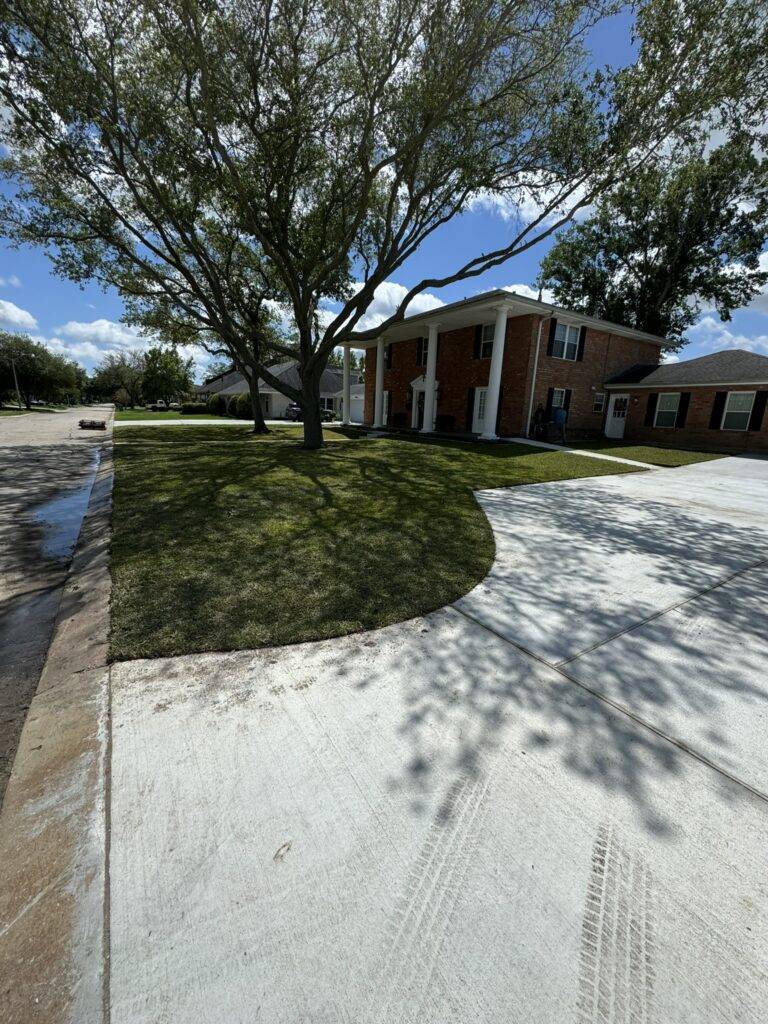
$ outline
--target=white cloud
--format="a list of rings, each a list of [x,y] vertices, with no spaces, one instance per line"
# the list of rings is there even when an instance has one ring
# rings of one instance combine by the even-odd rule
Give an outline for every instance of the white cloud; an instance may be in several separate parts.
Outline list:
[[[752,309],[761,313],[768,315],[768,284],[751,301],[746,308]],[[768,271],[768,252],[763,252],[759,258],[759,269],[764,272]]]
[[[503,290],[509,291],[530,299],[539,301],[539,290],[525,284],[511,284],[503,286]],[[555,304],[554,295],[550,289],[543,289],[540,301],[551,304]]]
[[[763,334],[751,337],[741,334],[735,334],[724,326],[721,322],[711,316],[706,316],[687,331],[687,337],[689,341],[706,349],[718,350],[723,348],[744,349],[768,356],[768,334]]]
[[[70,321],[55,329],[54,333],[58,336],[75,340],[81,342],[90,342],[96,345],[112,346],[118,349],[127,349],[147,347],[151,344],[151,339],[124,325],[104,318],[100,318],[90,322]]]
[[[661,362],[664,364],[669,364],[676,363],[680,361],[680,356],[675,353],[671,352],[663,352],[661,356]]]
[[[488,212],[496,215],[505,221],[517,221],[523,224],[528,224],[536,220],[549,205],[555,201],[560,191],[559,185],[534,184],[522,185],[516,192],[504,193],[481,190],[470,199],[468,206],[469,212]],[[586,187],[579,187],[574,190],[564,203],[557,204],[545,216],[540,226],[542,228],[550,225],[572,210],[586,195]],[[592,208],[589,204],[575,210],[574,219],[579,219],[588,215]]]
[[[399,306],[409,290],[405,286],[389,281],[385,281],[376,288],[372,300],[368,306],[364,315],[356,326],[356,330],[367,330],[377,326],[390,317]],[[440,298],[428,292],[423,292],[412,299],[406,308],[406,315],[411,316],[421,314],[440,307],[445,304]],[[362,283],[357,283],[354,287],[356,292],[362,287]]]
[[[6,300],[0,300],[0,324],[23,329],[31,329],[37,327],[37,320],[29,312]]]
[[[0,277],[0,287],[14,287],[18,288],[21,287],[21,280],[14,274],[7,277]]]

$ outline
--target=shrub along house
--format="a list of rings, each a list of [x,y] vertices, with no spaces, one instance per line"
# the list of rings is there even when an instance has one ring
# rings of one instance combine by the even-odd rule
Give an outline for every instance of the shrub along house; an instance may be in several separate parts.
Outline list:
[[[604,428],[608,395],[603,382],[637,364],[658,366],[664,339],[499,289],[404,320],[367,346],[365,376],[365,422],[374,426],[473,433],[489,440],[528,434],[538,405],[550,416],[553,407],[564,406],[568,411],[569,430],[576,436],[600,435]]]
[[[215,394],[220,394],[228,401],[237,396],[249,393],[248,383],[242,373],[233,369],[195,388],[196,396],[203,402]],[[328,366],[323,372],[320,383],[320,403],[323,410],[336,414],[339,408],[338,398],[342,376],[341,370],[336,367]],[[259,394],[264,417],[276,419],[286,418],[286,411],[292,400],[260,379],[259,384]],[[270,373],[290,386],[300,389],[301,385],[296,359],[269,366]]]
[[[605,386],[610,395],[606,425],[607,436],[669,445],[740,450],[768,450],[768,358],[745,350],[725,350],[699,358],[662,365],[635,365],[610,378]]]

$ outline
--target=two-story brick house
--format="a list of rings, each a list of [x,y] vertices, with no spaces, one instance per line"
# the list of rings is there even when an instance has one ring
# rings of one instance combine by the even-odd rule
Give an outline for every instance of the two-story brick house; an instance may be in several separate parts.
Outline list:
[[[659,365],[664,339],[499,289],[404,320],[368,346],[366,356],[364,421],[372,426],[476,433],[485,438],[526,435],[539,404],[548,415],[556,405],[567,407],[569,428],[574,433],[599,434],[604,427],[608,396],[604,382],[636,364]]]

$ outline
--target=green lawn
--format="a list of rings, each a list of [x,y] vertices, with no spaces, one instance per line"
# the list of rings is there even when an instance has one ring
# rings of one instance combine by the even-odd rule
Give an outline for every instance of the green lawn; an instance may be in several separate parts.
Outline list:
[[[722,453],[695,451],[682,449],[659,447],[652,445],[629,444],[622,442],[613,442],[604,438],[593,440],[568,442],[569,447],[620,457],[665,467],[677,467],[725,457]]]
[[[2,408],[0,411],[0,416],[10,416],[21,415],[25,414],[27,410],[22,410],[11,408]]]
[[[157,411],[153,411],[146,409],[126,409],[116,411],[115,416],[115,421],[150,420],[156,420],[167,421],[182,418],[182,414],[179,410]],[[194,418],[207,419],[227,419],[224,417],[215,415],[208,413],[203,414],[187,414],[183,418],[196,419]]]
[[[119,659],[255,647],[329,637],[400,621],[454,601],[484,577],[493,562],[493,534],[471,490],[630,471],[630,467],[521,446],[490,446],[344,438],[341,431],[325,432],[337,440],[319,452],[307,452],[291,440],[253,438],[236,427],[182,428],[138,427],[118,431],[115,448],[116,470],[111,561],[113,579],[111,657]]]
[[[14,408],[4,408],[0,409],[0,416],[5,415],[23,415],[29,413],[47,413],[67,410],[77,408],[77,406],[58,405],[56,406],[33,406],[31,410]]]

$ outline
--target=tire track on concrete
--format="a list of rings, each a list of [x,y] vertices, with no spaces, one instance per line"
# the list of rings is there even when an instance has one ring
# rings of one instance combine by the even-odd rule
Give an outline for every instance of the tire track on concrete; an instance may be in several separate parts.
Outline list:
[[[475,853],[486,808],[490,777],[485,771],[465,771],[450,787],[432,822],[389,923],[386,952],[373,989],[368,1021],[388,1022],[393,1019],[390,1009],[393,1002],[401,1001],[409,1006],[408,1019],[419,1020],[424,1003],[430,998],[431,986],[447,931],[461,891],[463,880]]]
[[[593,848],[591,870],[582,925],[580,949],[579,993],[576,1017],[578,1024],[653,1024],[654,955],[655,950],[651,875],[641,857],[628,851],[621,843],[613,826],[605,825],[600,828]]]

